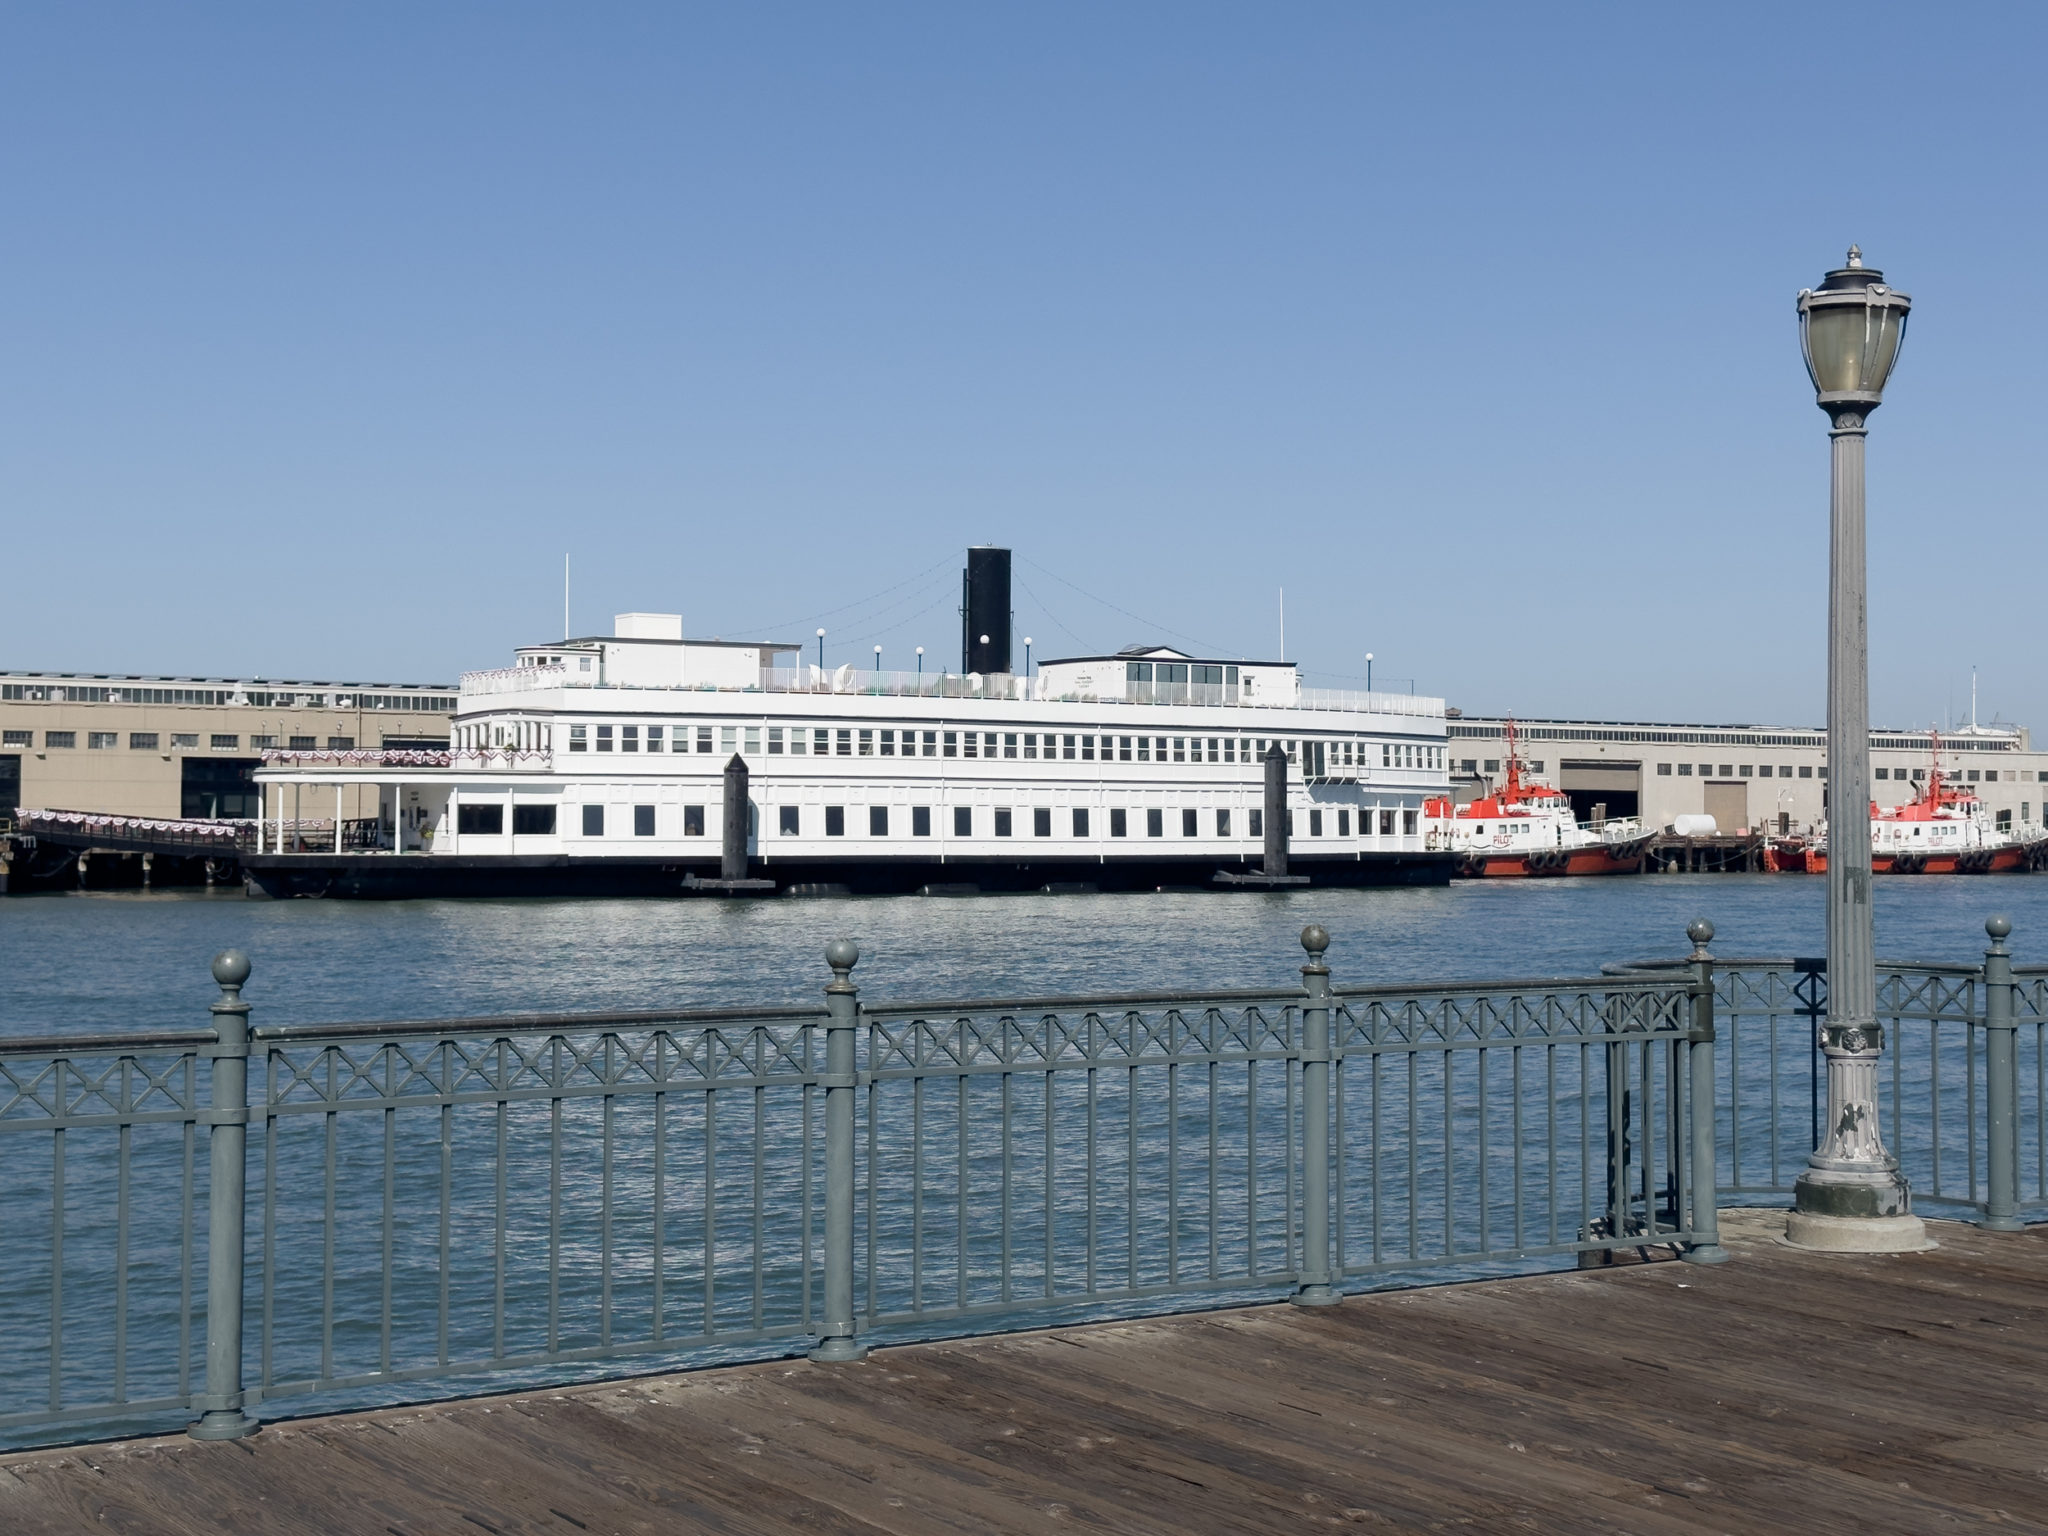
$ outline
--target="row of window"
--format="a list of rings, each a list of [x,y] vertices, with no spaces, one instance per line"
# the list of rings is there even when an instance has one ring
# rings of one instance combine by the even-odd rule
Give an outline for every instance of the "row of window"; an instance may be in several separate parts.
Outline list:
[[[1383,809],[1358,812],[1358,831],[1364,837],[1397,835],[1414,836],[1418,827],[1418,811]],[[497,804],[462,804],[457,807],[457,832],[462,835],[503,835],[505,806]],[[551,804],[512,806],[513,835],[552,836],[557,832],[557,807]],[[1337,837],[1351,837],[1352,811],[1315,808],[1307,812],[1307,836],[1322,837],[1330,826]],[[580,805],[581,836],[594,838],[606,836],[606,806],[598,804]],[[632,805],[632,836],[656,836],[656,806]],[[891,835],[892,807],[868,806],[868,836],[881,839]],[[682,806],[682,836],[695,837],[706,834],[706,806]],[[846,836],[846,806],[822,806],[823,836]],[[802,836],[803,807],[781,806],[778,813],[779,836]],[[975,837],[975,807],[952,807],[952,836],[959,838]],[[1015,814],[1011,808],[992,808],[989,834],[1002,839],[1015,835]],[[1056,812],[1051,807],[1030,808],[1031,836],[1052,838]],[[932,806],[909,807],[909,834],[914,837],[932,836]],[[1090,838],[1093,822],[1089,808],[1071,808],[1066,820],[1074,838]],[[1143,811],[1145,837],[1165,837],[1169,811],[1152,807]],[[1189,807],[1177,812],[1180,837],[1200,837],[1201,813]],[[1129,812],[1123,807],[1108,810],[1108,835],[1114,839],[1129,836]],[[1227,808],[1212,811],[1214,837],[1233,837],[1233,812]],[[1245,814],[1245,837],[1263,837],[1263,811],[1253,808]],[[1295,815],[1288,812],[1289,836],[1295,835]]]
[[[783,755],[1149,762],[1249,764],[1262,759],[1273,743],[1265,738],[1103,735],[1082,733],[923,731],[868,728],[821,728],[605,725],[569,725],[569,752],[685,753],[764,755]],[[1319,769],[1370,767],[1376,744],[1343,738],[1307,742]],[[1443,748],[1426,743],[1377,743],[1378,767],[1394,769],[1436,769],[1444,766]],[[1280,743],[1290,763],[1297,763],[1303,743],[1289,738]]]
[[[27,683],[0,684],[0,702],[42,702],[219,707],[252,706],[262,708],[329,708],[328,693],[287,692],[260,690],[170,688],[122,685],[70,685]],[[336,693],[331,696],[333,709],[394,710],[452,714],[458,706],[458,697],[426,694],[368,694]]]
[[[1714,764],[1700,763],[1697,767],[1698,776],[1705,778],[1719,777],[1723,779],[1760,777],[1769,778],[1773,776],[1773,765],[1742,765],[1738,768],[1731,765],[1720,765],[1717,776]],[[1695,765],[1690,762],[1676,763],[1676,776],[1694,776]],[[1812,780],[1816,775],[1813,765],[1800,765],[1797,769],[1797,777]],[[1777,765],[1775,769],[1776,776],[1786,778],[1794,777],[1793,765]],[[1659,762],[1657,769],[1658,776],[1672,776],[1673,764]],[[1827,779],[1827,769],[1823,766],[1818,771],[1818,778]]]
[[[138,731],[126,734],[129,750],[162,751],[163,733]],[[47,750],[77,749],[79,731],[44,731],[44,745]],[[87,750],[106,750],[120,748],[121,732],[85,732]],[[0,733],[0,745],[12,747],[34,747],[33,730],[7,730]],[[216,733],[209,736],[209,750],[239,751],[240,734]],[[170,750],[199,750],[199,733],[169,733]],[[251,750],[275,749],[279,743],[276,735],[254,734],[248,738]],[[320,739],[310,735],[289,737],[292,750],[318,750]],[[353,750],[356,739],[350,736],[330,736],[326,738],[327,750]]]

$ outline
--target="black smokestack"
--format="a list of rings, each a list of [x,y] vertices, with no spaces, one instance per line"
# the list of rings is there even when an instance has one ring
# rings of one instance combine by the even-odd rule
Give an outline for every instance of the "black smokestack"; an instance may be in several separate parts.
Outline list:
[[[976,545],[967,551],[967,566],[963,573],[963,671],[970,673],[1007,673],[1011,671],[1011,553],[1010,549]]]

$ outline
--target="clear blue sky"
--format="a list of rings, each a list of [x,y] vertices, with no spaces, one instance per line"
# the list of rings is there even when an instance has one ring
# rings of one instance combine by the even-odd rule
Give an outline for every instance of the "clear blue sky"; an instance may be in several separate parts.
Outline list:
[[[576,629],[606,632],[615,610],[682,610],[692,634],[801,639],[825,623],[834,660],[955,656],[961,546],[1002,541],[1019,551],[1018,629],[1042,656],[1162,637],[1226,654],[1271,654],[1284,585],[1289,653],[1334,687],[1364,671],[1482,712],[1811,721],[1822,714],[1827,439],[1798,358],[1792,298],[1857,242],[1917,303],[1905,354],[1870,440],[1873,708],[1880,723],[1926,722],[1965,708],[1973,663],[1991,709],[2048,730],[2041,652],[2044,164],[2042,8],[1531,7],[1072,5],[10,7],[0,15],[0,501],[0,665],[40,668],[444,680],[560,630],[562,554],[574,554]]]

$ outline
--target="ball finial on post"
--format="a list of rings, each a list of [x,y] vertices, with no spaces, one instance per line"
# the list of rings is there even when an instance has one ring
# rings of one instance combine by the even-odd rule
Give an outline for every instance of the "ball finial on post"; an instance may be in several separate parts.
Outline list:
[[[227,949],[217,954],[212,960],[210,969],[213,979],[225,990],[231,992],[238,991],[251,973],[251,963],[246,953],[238,949]]]
[[[1687,925],[1686,935],[1696,947],[1703,947],[1711,941],[1715,934],[1715,927],[1708,919],[1698,918]]]
[[[1310,924],[1303,929],[1300,936],[1300,943],[1313,959],[1319,960],[1329,947],[1330,937],[1327,931],[1320,925]]]
[[[2009,936],[2012,930],[2012,924],[2009,918],[2002,914],[1994,914],[1985,923],[1985,932],[1995,942],[2001,942]]]
[[[850,939],[842,938],[829,943],[825,951],[825,957],[829,966],[836,972],[843,974],[850,972],[858,962],[860,955],[857,945]]]

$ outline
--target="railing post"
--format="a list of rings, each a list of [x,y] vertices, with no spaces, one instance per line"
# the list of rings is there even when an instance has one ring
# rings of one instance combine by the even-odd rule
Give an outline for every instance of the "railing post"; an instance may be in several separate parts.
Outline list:
[[[1299,1306],[1325,1306],[1342,1299],[1331,1283],[1330,1176],[1330,972],[1323,959],[1330,941],[1327,931],[1317,924],[1303,929],[1300,940],[1309,962],[1301,968],[1307,996],[1302,1008],[1301,1068],[1303,1101],[1301,1150],[1303,1202],[1302,1251],[1297,1290],[1291,1300]]]
[[[2017,1217],[2018,1187],[2017,1025],[2011,959],[2005,943],[2013,925],[2004,915],[1993,915],[1984,925],[1991,942],[1986,952],[1983,973],[1985,1000],[1987,1123],[1987,1203],[1981,1226],[1998,1231],[2020,1231],[2024,1225]]]
[[[210,969],[223,994],[211,1007],[216,1039],[200,1053],[211,1058],[209,1106],[198,1118],[209,1127],[210,1168],[205,1387],[191,1401],[200,1418],[187,1428],[192,1438],[231,1441],[254,1433],[260,1425],[243,1410],[243,1327],[245,1172],[249,1006],[240,995],[251,968],[247,955],[231,948],[215,956]]]
[[[1709,1265],[1727,1262],[1731,1255],[1719,1242],[1716,1133],[1715,1041],[1713,958],[1706,947],[1716,931],[1710,921],[1698,919],[1688,926],[1687,935],[1695,946],[1688,958],[1692,968],[1691,1030],[1687,1046],[1690,1143],[1690,1173],[1691,1227],[1696,1237],[1681,1257],[1689,1263]]]
[[[830,944],[824,953],[834,978],[825,988],[828,1012],[824,1071],[817,1080],[825,1093],[824,1176],[825,1226],[822,1318],[817,1345],[808,1353],[812,1361],[835,1363],[863,1360],[868,1350],[857,1340],[854,1318],[854,1228],[857,989],[850,977],[860,953],[853,942],[842,938]]]

